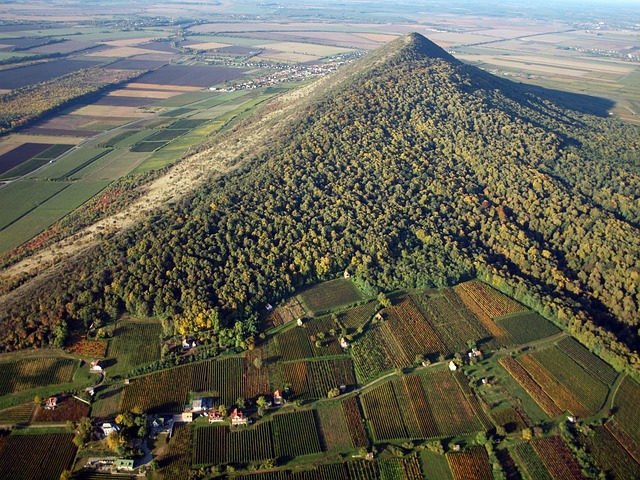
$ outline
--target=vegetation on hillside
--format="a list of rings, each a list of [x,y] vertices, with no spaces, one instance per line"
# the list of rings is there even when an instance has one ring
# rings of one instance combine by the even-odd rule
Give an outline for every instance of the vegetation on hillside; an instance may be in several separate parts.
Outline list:
[[[458,62],[423,37],[409,34],[339,72],[320,96],[314,98],[299,122],[266,154],[255,158],[243,171],[207,182],[201,189],[120,236],[108,240],[37,291],[25,293],[21,302],[4,309],[0,336],[4,350],[47,345],[63,334],[68,321],[107,322],[126,310],[138,316],[155,315],[163,319],[166,329],[178,332],[211,328],[221,346],[245,347],[244,340],[261,328],[257,313],[267,301],[275,302],[302,286],[333,277],[346,268],[372,290],[449,285],[476,275],[558,322],[569,326],[582,342],[601,351],[620,369],[636,361],[640,240],[637,223],[640,213],[637,149],[640,144],[639,130],[616,120],[578,111],[542,96],[540,90],[514,84]]]

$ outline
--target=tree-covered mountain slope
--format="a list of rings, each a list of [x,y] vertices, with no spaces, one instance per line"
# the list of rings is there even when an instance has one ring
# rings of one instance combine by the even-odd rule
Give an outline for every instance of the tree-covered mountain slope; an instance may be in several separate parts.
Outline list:
[[[616,120],[570,108],[561,98],[499,78],[458,61],[419,34],[408,34],[346,67],[316,89],[296,123],[264,154],[256,155],[242,171],[208,181],[196,194],[162,210],[143,224],[107,241],[54,280],[24,293],[20,302],[5,307],[0,334],[4,350],[44,344],[63,335],[62,321],[105,322],[126,310],[138,315],[158,315],[177,332],[206,328],[218,329],[221,344],[237,344],[260,328],[256,313],[267,301],[276,302],[301,286],[331,277],[348,267],[365,286],[386,291],[403,287],[448,285],[476,275],[561,323],[568,324],[587,345],[604,347],[619,365],[637,361],[640,263],[639,129]]]

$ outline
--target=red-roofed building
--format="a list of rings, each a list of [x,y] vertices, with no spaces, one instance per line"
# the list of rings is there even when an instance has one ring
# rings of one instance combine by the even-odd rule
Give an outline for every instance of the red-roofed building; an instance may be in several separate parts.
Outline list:
[[[248,423],[248,418],[244,417],[243,413],[239,410],[236,407],[231,414],[230,416],[232,424],[232,425],[236,426],[241,425],[247,425]]]
[[[57,404],[57,397],[53,396],[53,397],[46,398],[45,401],[44,408],[47,409],[52,410],[56,408]]]
[[[274,391],[273,400],[274,405],[281,405],[282,403],[282,396],[279,390]]]
[[[100,360],[95,360],[91,362],[90,369],[93,372],[102,372],[104,367],[104,363]]]
[[[222,422],[224,419],[222,415],[216,410],[210,410],[208,414],[208,419],[209,423]]]

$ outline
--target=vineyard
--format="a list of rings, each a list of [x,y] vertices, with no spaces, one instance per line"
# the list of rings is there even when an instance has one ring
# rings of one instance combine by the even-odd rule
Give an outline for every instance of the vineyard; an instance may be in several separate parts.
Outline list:
[[[347,425],[345,416],[342,404],[337,403],[319,407],[315,410],[316,420],[319,427],[319,434],[323,451],[345,451],[354,448],[351,441],[350,431]]]
[[[376,440],[388,440],[408,438],[430,438],[468,434],[483,430],[483,425],[454,378],[446,370],[424,375],[409,375],[397,380],[385,383],[361,395],[366,417],[370,420]]]
[[[353,360],[356,373],[361,384],[365,384],[378,377],[384,373],[393,370],[394,366],[390,358],[382,347],[381,332],[381,325],[377,324],[370,327],[351,344],[351,353]]]
[[[598,465],[604,472],[608,478],[619,479],[636,479],[640,478],[640,464],[634,460],[610,432],[606,427],[599,427],[594,428],[593,434],[581,436],[581,443],[585,444],[589,450],[590,454]]]
[[[339,314],[338,318],[343,326],[352,332],[365,325],[375,314],[378,308],[378,303],[374,301],[351,309]]]
[[[422,355],[437,356],[437,354],[448,354],[449,352],[437,333],[431,326],[409,297],[404,297],[395,305],[385,310],[386,314],[386,323],[389,327],[391,333],[404,352],[405,358],[407,358],[409,363],[413,363],[414,358],[418,355]]]
[[[495,320],[498,326],[508,334],[513,339],[515,344],[524,344],[554,335],[560,332],[560,329],[535,312],[526,312],[504,317],[500,317]]]
[[[445,455],[427,450],[420,451],[421,462],[425,476],[425,480],[453,480],[452,473]]]
[[[121,395],[119,410],[121,412],[130,411],[137,407],[149,413],[161,413],[182,411],[190,389],[191,365],[163,371],[132,379],[130,384],[125,386]]]
[[[513,433],[529,427],[528,423],[516,409],[512,407],[509,407],[494,411],[493,410],[490,414],[496,426],[500,426],[504,428],[507,433]]]
[[[40,358],[36,359],[28,359],[5,362],[0,363],[0,396],[25,390],[36,387],[71,382],[72,380],[76,364],[74,360],[63,358]]]
[[[191,457],[191,434],[189,425],[185,424],[176,424],[166,449],[158,458],[159,471],[162,475],[162,477],[168,479],[181,478],[184,474],[189,469]]]
[[[273,426],[273,434],[276,457],[281,458],[291,458],[303,455],[318,453],[322,451],[314,417],[314,413],[311,409],[289,413],[275,415],[272,420]]]
[[[0,468],[3,478],[14,480],[47,480],[58,479],[64,470],[70,468],[75,457],[76,447],[72,442],[73,434],[45,434],[43,435],[24,435],[4,437],[0,437]]]
[[[552,390],[546,392],[555,400],[554,391],[560,391],[562,387],[571,392],[574,401],[578,402],[587,414],[595,414],[602,406],[608,394],[608,387],[590,375],[579,365],[557,348],[553,347],[534,352],[530,355],[550,374],[559,386],[551,386]],[[584,415],[584,413],[574,412],[579,415]],[[541,383],[543,390],[546,386]]]
[[[536,453],[543,463],[554,480],[565,480],[584,479],[580,466],[574,458],[565,444],[560,437],[556,436],[533,440],[531,444]]]
[[[33,420],[35,422],[54,422],[79,421],[80,419],[89,415],[90,405],[80,401],[70,396],[66,396],[58,399],[57,407],[53,410],[49,410],[38,407],[36,410]]]
[[[515,460],[519,465],[521,469],[525,471],[529,478],[537,480],[553,480],[544,464],[530,443],[520,443],[512,446],[509,450]]]
[[[244,372],[246,372],[246,383],[244,391],[244,397],[249,398],[253,398],[270,393],[269,368],[266,362],[267,355],[265,346],[261,346],[247,351],[244,358]],[[258,358],[261,364],[258,368],[254,362]]]
[[[459,298],[452,289],[442,288],[435,293],[425,292],[412,295],[411,298],[427,320],[437,332],[450,352],[463,351],[467,348],[467,341],[471,340],[476,342],[482,339],[487,339],[491,335]]]
[[[220,360],[213,360],[196,364],[190,366],[191,379],[190,390],[198,392],[210,392],[215,396],[219,398],[220,403],[227,405],[235,403],[236,399],[245,396],[245,385],[247,378],[244,359],[240,357],[233,357]]]
[[[370,446],[367,434],[363,424],[362,414],[361,414],[359,405],[356,397],[351,397],[342,401],[342,404],[347,425],[352,444],[355,448],[366,447]]]
[[[640,446],[640,385],[630,378],[626,376],[620,384],[615,397],[614,402],[616,409],[614,416],[617,425],[621,428]]]
[[[492,305],[491,300],[486,298],[477,292],[475,287],[463,286],[469,284],[476,284],[481,285],[479,288],[482,292],[482,284],[478,282],[468,282],[453,287],[455,292],[470,311],[475,315],[485,328],[496,340],[499,344],[504,345],[510,343],[510,339],[507,333],[498,326],[493,320],[491,316],[487,311],[494,312],[496,311],[495,305]],[[507,314],[502,312],[499,316]],[[486,289],[491,289],[487,285]]]
[[[65,350],[69,353],[84,356],[95,358],[105,358],[107,347],[107,342],[102,340],[89,340],[79,335],[75,335],[69,340],[69,345]]]
[[[480,307],[489,318],[494,319],[501,316],[513,313],[526,311],[526,308],[515,301],[499,292],[488,285],[478,281],[468,281],[460,284],[453,288],[459,295],[462,291],[473,302]],[[464,302],[464,297],[461,297]]]
[[[193,449],[193,465],[206,465],[230,463],[243,464],[275,457],[273,447],[272,431],[271,422],[264,422],[254,428],[234,430],[224,426],[204,427],[196,428]]]
[[[276,327],[296,320],[305,316],[306,312],[296,297],[289,298],[284,305],[277,307],[268,315],[266,323],[268,328]]]
[[[29,423],[34,411],[35,407],[33,402],[26,403],[11,407],[5,408],[0,410],[0,425],[16,425]]]
[[[486,450],[482,447],[473,447],[463,452],[453,453],[447,453],[446,457],[455,480],[493,480],[493,471]]]
[[[314,357],[313,347],[310,343],[309,338],[305,329],[299,327],[295,327],[278,334],[275,339],[282,361],[291,361],[310,358]]]
[[[113,337],[109,342],[108,357],[116,360],[115,368],[111,370],[124,373],[137,366],[152,362],[160,358],[160,338],[162,331],[161,323],[135,322],[119,322],[117,327],[113,333]]]
[[[499,360],[499,362],[509,373],[524,389],[535,401],[548,416],[553,417],[562,414],[562,411],[554,402],[531,377],[523,367],[513,357],[506,357]]]
[[[354,303],[359,301],[363,298],[361,293],[353,282],[341,278],[318,284],[302,292],[299,296],[304,305],[310,310],[316,314],[330,310],[342,306]]]
[[[617,376],[617,372],[608,364],[592,353],[571,337],[566,337],[557,342],[557,347],[567,355],[579,365],[587,372],[601,382],[607,385],[612,385]]]
[[[382,480],[423,480],[424,478],[418,457],[414,456],[398,459],[381,459],[377,460],[378,467],[380,478]]]
[[[114,417],[118,412],[122,387],[117,385],[111,385],[109,386],[102,386],[97,388],[94,400],[91,407],[91,418],[104,419],[110,417]]]
[[[305,329],[313,350],[313,355],[317,357],[324,356],[338,355],[344,353],[339,343],[340,329],[336,322],[329,316],[319,318],[315,318],[309,321],[305,325]],[[315,341],[320,341],[321,347],[315,347]]]
[[[284,376],[286,380],[291,386],[293,398],[297,398],[305,400],[322,398],[326,397],[329,390],[344,385],[348,388],[354,386],[356,382],[353,371],[353,365],[351,359],[345,358],[346,359],[327,360],[287,363],[281,365]]]

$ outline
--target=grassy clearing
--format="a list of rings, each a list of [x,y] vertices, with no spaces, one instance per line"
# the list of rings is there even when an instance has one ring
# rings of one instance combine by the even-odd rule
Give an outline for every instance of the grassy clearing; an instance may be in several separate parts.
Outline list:
[[[340,278],[332,281],[322,283],[303,291],[300,295],[301,300],[308,309],[316,314],[329,311],[336,308],[354,303],[363,299],[363,295],[354,283]]]

